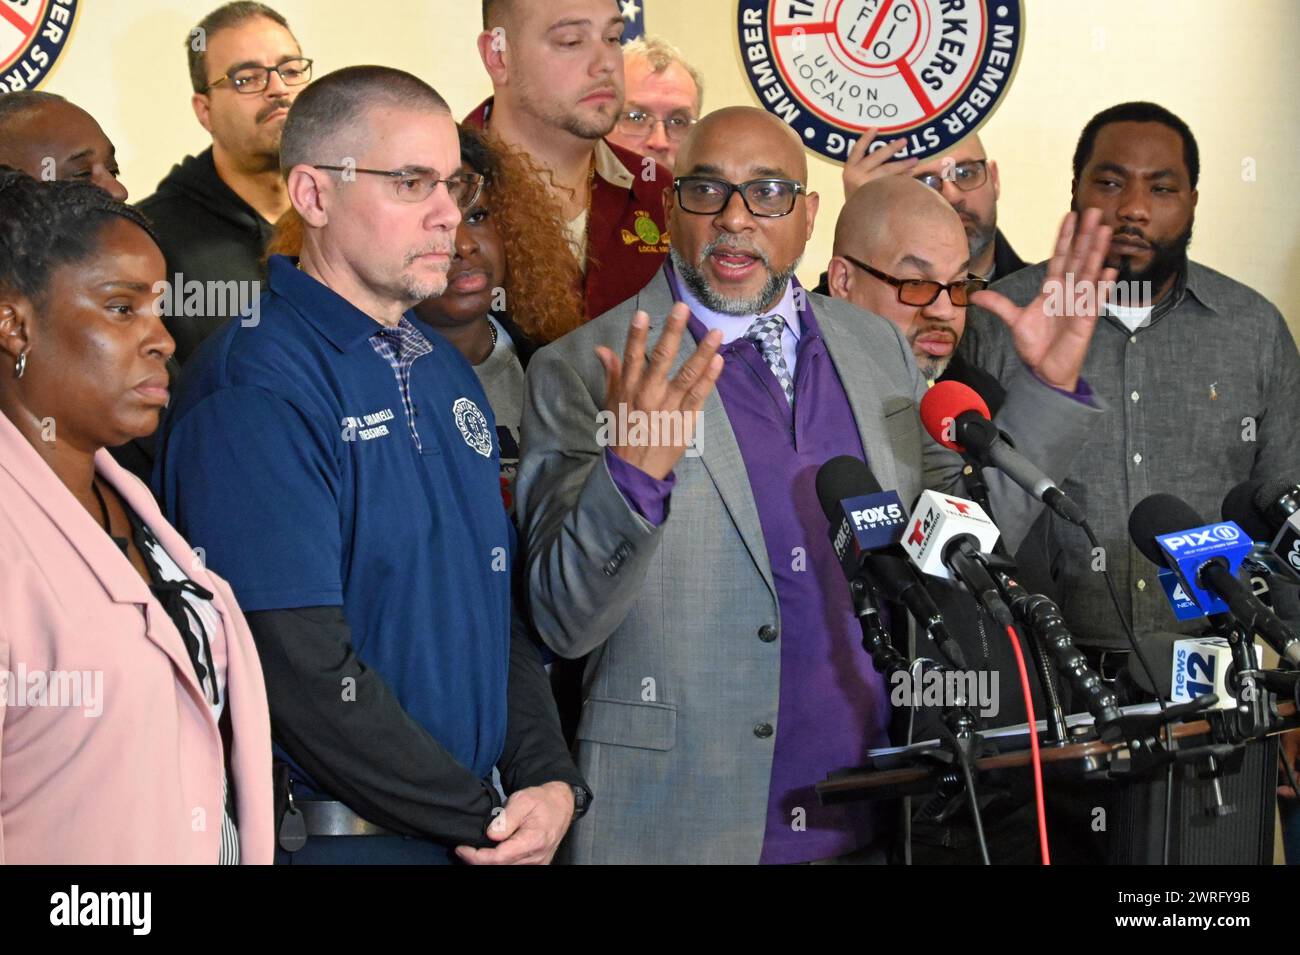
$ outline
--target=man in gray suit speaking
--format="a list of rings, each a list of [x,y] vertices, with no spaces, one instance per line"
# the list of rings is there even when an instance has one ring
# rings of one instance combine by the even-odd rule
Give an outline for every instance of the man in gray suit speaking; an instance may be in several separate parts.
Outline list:
[[[890,694],[860,647],[860,633],[814,489],[815,473],[826,460],[845,453],[864,458],[881,483],[910,503],[924,487],[960,492],[961,459],[924,435],[916,406],[926,387],[905,340],[891,323],[840,301],[804,292],[793,275],[814,227],[819,197],[807,191],[806,157],[796,133],[762,109],[729,107],[698,123],[680,150],[674,186],[664,192],[673,254],[662,272],[637,296],[537,353],[529,369],[517,501],[527,543],[527,574],[532,609],[542,637],[561,657],[588,656],[577,742],[579,761],[596,797],[566,846],[569,861],[607,863],[779,863],[881,858],[888,827],[866,804],[820,807],[812,787],[830,771],[860,764],[869,748],[886,744]],[[1024,366],[997,419],[1025,453],[1058,479],[1085,432],[1102,414],[1078,375],[1097,317],[1049,315],[1042,298],[1023,307],[980,294],[1010,325]],[[1052,278],[1071,272],[1076,286],[1100,279],[1109,233],[1091,211],[1063,225]],[[1026,494],[991,475],[991,499],[1013,548],[1039,509]],[[692,355],[678,347],[686,331],[697,343]]]

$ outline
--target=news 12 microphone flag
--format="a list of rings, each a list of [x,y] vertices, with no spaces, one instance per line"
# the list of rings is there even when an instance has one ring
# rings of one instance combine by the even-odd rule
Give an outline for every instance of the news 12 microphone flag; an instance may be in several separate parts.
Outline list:
[[[619,0],[620,9],[626,25],[622,39],[624,43],[643,37],[646,31],[645,26],[645,7],[648,0]]]

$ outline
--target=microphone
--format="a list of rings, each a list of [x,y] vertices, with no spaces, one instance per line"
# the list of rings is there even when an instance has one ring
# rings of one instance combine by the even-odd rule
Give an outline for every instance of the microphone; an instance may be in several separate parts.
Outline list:
[[[960,581],[998,624],[1004,628],[1014,625],[1014,620],[995,583],[979,558],[979,553],[992,550],[1001,534],[977,503],[928,490],[919,496],[909,528],[902,538],[902,547],[912,562],[923,574]]]
[[[891,601],[903,605],[956,668],[966,669],[965,657],[947,629],[937,604],[911,566],[898,552],[897,542],[909,519],[897,492],[884,492],[874,475],[862,460],[848,455],[830,459],[818,471],[815,484],[819,502],[830,523],[830,538],[845,575],[851,582],[857,575],[865,575],[873,587]]]
[[[1154,565],[1171,567],[1186,594],[1207,616],[1227,611],[1249,631],[1259,635],[1292,666],[1300,665],[1300,642],[1287,628],[1250,590],[1235,577],[1235,573],[1251,549],[1251,543],[1245,532],[1232,521],[1206,526],[1191,507],[1175,495],[1155,494],[1141,501],[1130,514],[1129,531],[1134,544]]]
[[[1081,525],[1087,520],[1082,508],[1065,494],[1050,477],[1016,451],[1004,438],[992,421],[986,404],[975,391],[957,381],[941,381],[928,390],[920,403],[920,415],[925,429],[935,441],[952,450],[969,455],[982,465],[995,467],[1032,496],[1069,522]]]
[[[1240,483],[1230,491],[1223,501],[1221,512],[1224,520],[1236,522],[1256,541],[1265,543],[1267,553],[1254,556],[1269,571],[1300,583],[1300,486],[1284,481],[1256,480]]]

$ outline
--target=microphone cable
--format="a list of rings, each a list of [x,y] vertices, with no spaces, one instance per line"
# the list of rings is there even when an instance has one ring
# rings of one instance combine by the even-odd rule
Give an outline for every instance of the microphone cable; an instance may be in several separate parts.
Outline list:
[[[1014,626],[1009,625],[1004,629],[1010,640],[1017,664],[1018,673],[1026,708],[1028,722],[1035,793],[1036,811],[1042,865],[1051,865],[1046,822],[1044,792],[1042,776],[1041,754],[1039,747],[1036,720],[1028,674],[1018,634]]]

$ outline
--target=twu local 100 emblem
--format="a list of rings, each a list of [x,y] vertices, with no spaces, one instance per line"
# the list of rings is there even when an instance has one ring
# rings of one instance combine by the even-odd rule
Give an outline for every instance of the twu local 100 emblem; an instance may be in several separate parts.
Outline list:
[[[47,78],[66,46],[76,17],[78,0],[0,0],[0,94],[35,89]]]
[[[1019,62],[1024,20],[1021,0],[738,0],[739,53],[759,104],[791,125],[811,150],[841,163],[867,127],[878,127],[877,141],[907,138],[899,157],[928,157],[946,151],[985,122],[1007,92]]]

